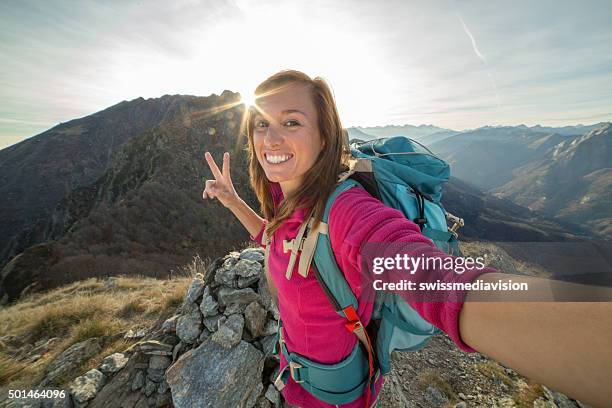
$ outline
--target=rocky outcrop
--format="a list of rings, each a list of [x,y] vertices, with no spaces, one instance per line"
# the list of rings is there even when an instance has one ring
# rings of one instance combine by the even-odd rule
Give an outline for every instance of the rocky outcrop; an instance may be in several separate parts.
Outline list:
[[[66,406],[98,408],[105,407],[139,408],[144,407],[263,407],[268,408],[285,406],[281,395],[271,384],[278,369],[278,359],[272,355],[277,323],[278,311],[271,298],[263,272],[263,249],[250,248],[240,252],[234,252],[212,262],[205,274],[198,274],[194,277],[181,305],[174,315],[162,322],[141,340],[122,352],[112,354],[104,358],[98,367],[78,376],[70,383],[69,392],[62,404]],[[37,387],[42,387],[71,372],[89,357],[100,352],[98,339],[93,338],[71,346],[50,364],[45,378]],[[44,401],[33,401],[31,406],[44,407]]]
[[[73,372],[76,367],[93,356],[99,354],[101,351],[101,346],[98,338],[91,338],[81,342],[77,343],[71,346],[51,362],[47,368],[45,377],[40,384],[41,386],[45,386],[64,376]]]
[[[175,333],[179,341],[172,353],[172,364],[166,372],[166,380],[171,388],[173,404],[178,407],[277,407],[282,405],[280,394],[274,389],[272,382],[278,362],[271,354],[275,336],[278,312],[270,296],[263,272],[263,249],[250,248],[240,252],[232,252],[221,260],[213,263],[204,275],[196,275],[185,297],[180,313],[166,320],[162,326],[167,333]]]
[[[172,390],[174,405],[180,407],[190,407],[194,406],[209,407],[253,407],[263,390],[262,379],[264,360],[264,354],[248,342],[239,339],[235,344],[228,343],[224,346],[210,338],[200,346],[189,351],[181,356],[167,372],[167,380]]]

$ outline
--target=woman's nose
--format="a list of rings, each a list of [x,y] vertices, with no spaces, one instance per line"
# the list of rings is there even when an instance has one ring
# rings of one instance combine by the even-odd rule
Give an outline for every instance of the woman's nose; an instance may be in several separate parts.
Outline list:
[[[282,142],[282,135],[281,135],[275,130],[273,126],[268,126],[268,127],[264,140],[265,145],[270,146],[276,146],[281,144]]]

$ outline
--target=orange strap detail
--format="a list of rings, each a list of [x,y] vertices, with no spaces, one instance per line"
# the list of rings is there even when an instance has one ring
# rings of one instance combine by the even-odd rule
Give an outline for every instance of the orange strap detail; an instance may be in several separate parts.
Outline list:
[[[366,392],[366,402],[365,406],[369,408],[369,403],[371,396],[371,382],[374,375],[374,366],[372,345],[369,336],[352,305],[348,305],[343,311],[348,321],[345,325],[348,331],[356,335],[359,340],[364,344],[368,354],[368,359],[369,369],[368,382]]]

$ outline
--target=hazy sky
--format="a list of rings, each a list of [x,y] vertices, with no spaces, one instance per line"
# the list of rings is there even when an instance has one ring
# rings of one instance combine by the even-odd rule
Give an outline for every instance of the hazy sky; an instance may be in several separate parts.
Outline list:
[[[245,93],[277,70],[291,68],[328,79],[334,91],[344,126],[370,126],[390,124],[430,124],[459,130],[487,125],[541,124],[554,126],[612,120],[612,4],[608,1],[383,1],[208,0],[95,2],[75,1],[2,1],[0,10],[0,149],[63,122],[93,113],[127,99],[160,97],[165,94],[218,95],[225,89]]]

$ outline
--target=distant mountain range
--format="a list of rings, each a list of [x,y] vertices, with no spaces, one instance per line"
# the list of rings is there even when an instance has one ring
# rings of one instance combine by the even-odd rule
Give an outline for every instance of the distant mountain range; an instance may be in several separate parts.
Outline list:
[[[561,128],[562,133],[553,132],[549,128],[520,126],[516,127],[487,127],[454,135],[430,144],[429,149],[450,163],[453,175],[499,197],[507,198],[542,214],[566,222],[579,224],[606,238],[612,237],[612,141],[612,123],[601,123],[593,126],[575,127],[575,131],[586,130],[581,134],[571,134],[570,127]]]
[[[247,240],[248,234],[235,218],[217,202],[203,202],[201,196],[205,179],[212,177],[203,157],[205,151],[210,151],[219,163],[223,150],[232,153],[232,177],[238,192],[245,201],[257,209],[256,199],[249,186],[246,152],[238,131],[243,112],[236,93],[225,91],[220,95],[204,97],[168,95],[155,99],[125,101],[92,115],[61,124],[43,133],[0,151],[0,262],[0,304],[18,298],[23,289],[39,290],[92,276],[131,274],[166,276],[197,253],[204,258],[214,259]],[[461,232],[461,239],[505,241],[554,241],[579,240],[588,235],[583,226],[560,220],[554,221],[508,200],[485,193],[474,185],[489,179],[485,176],[473,178],[468,172],[463,180],[453,179],[446,188],[443,203],[449,211],[464,218],[467,224]],[[442,150],[440,143],[451,143],[442,153],[450,158],[455,176],[464,175],[464,144],[465,134],[431,126],[391,126],[378,129],[379,134],[413,130],[420,140],[428,140]],[[556,146],[562,135],[552,135],[529,149],[540,151],[548,146]],[[505,164],[498,175],[505,185],[513,180]],[[348,129],[351,139],[357,131],[361,135],[376,128]],[[494,139],[508,150],[516,150],[510,142],[504,144],[501,135]],[[569,155],[571,143],[557,153],[563,158]],[[499,129],[492,132],[513,135],[512,129]],[[523,139],[510,137],[516,143],[524,143]],[[480,134],[480,138],[487,144],[487,136]],[[491,182],[486,189],[499,187]],[[524,165],[530,161],[516,158]]]
[[[404,135],[416,140],[439,132],[447,132],[451,130],[441,128],[431,125],[421,125],[417,126],[409,125],[386,125],[388,126],[364,127],[354,127],[348,128],[350,138],[358,138],[363,140],[367,140],[376,138],[389,137],[397,135]]]

